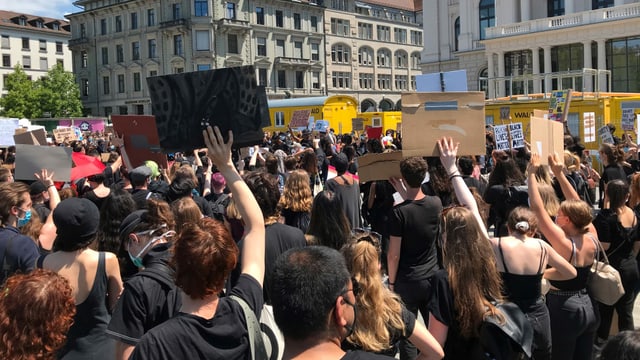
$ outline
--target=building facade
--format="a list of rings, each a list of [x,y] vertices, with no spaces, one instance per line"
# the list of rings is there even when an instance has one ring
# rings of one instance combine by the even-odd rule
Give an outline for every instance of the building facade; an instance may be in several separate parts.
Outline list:
[[[61,63],[66,71],[72,71],[71,52],[68,47],[68,42],[71,37],[70,24],[66,20],[54,19],[7,11],[0,11],[0,54],[2,58],[0,69],[0,87],[2,94],[6,94],[5,80],[8,75],[13,72],[16,65],[20,64],[28,76],[34,80],[44,75],[57,63]]]
[[[634,0],[434,0],[432,12],[424,12],[425,36],[425,46],[422,56],[422,69],[424,73],[466,69],[469,90],[484,90],[490,98],[514,95],[547,92],[558,89],[570,88],[582,91],[640,92],[640,1]]]

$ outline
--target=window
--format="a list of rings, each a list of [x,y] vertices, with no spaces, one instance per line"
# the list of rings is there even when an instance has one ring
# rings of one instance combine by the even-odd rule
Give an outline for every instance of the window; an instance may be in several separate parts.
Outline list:
[[[331,0],[331,8],[335,10],[346,11],[348,11],[348,1],[346,0]]]
[[[317,43],[311,43],[311,60],[318,61],[320,60],[319,51],[320,45]]]
[[[3,79],[3,86],[2,88],[3,90],[7,88],[7,82],[8,74],[4,74],[2,75]]]
[[[565,14],[565,11],[564,0],[547,0],[547,16],[550,17],[561,16]]]
[[[117,76],[118,82],[118,93],[124,93],[125,91],[125,78],[124,74],[120,74]]]
[[[394,39],[396,43],[400,43],[404,44],[407,43],[407,33],[406,29],[394,28]]]
[[[282,88],[286,88],[286,71],[282,70],[278,70],[277,72],[278,78],[278,87]]]
[[[156,39],[149,39],[148,42],[148,57],[151,58],[156,58],[157,54],[156,53]]]
[[[18,24],[22,26],[26,26],[26,17],[23,16],[18,19]]]
[[[299,30],[301,30],[301,16],[299,13],[295,13],[293,14],[294,24],[294,29]]]
[[[108,107],[104,107],[104,116],[106,117],[110,117],[113,112],[113,108],[110,106],[106,106]]]
[[[276,15],[275,13],[276,19],[276,25],[277,27],[281,27],[285,26],[283,24],[284,19],[283,18],[283,11],[279,10],[276,10]]]
[[[350,24],[348,20],[331,18],[331,33],[335,35],[348,36],[349,36]]]
[[[210,50],[210,34],[208,30],[197,30],[196,33],[196,51],[206,51]]]
[[[30,42],[29,38],[24,38],[23,36],[22,41],[22,50],[29,50],[30,48]]]
[[[380,41],[391,41],[390,28],[389,26],[385,26],[377,25],[377,39]]]
[[[127,115],[128,113],[128,107],[126,106],[119,106],[118,108],[119,110],[119,114],[122,115]]]
[[[199,16],[200,17],[204,16],[208,16],[208,0],[195,0],[194,3],[195,16]]]
[[[147,25],[150,26],[154,26],[155,24],[155,9],[148,9],[147,12]]]
[[[276,42],[276,57],[284,57],[285,55],[285,41],[282,39],[277,39]]]
[[[412,30],[410,33],[411,39],[411,44],[414,45],[422,45],[423,43],[423,36],[422,31],[416,31]]]
[[[395,53],[396,67],[399,68],[407,68],[408,66],[407,57],[407,53],[403,51],[398,51]]]
[[[11,62],[10,55],[8,54],[3,54],[2,57],[2,66],[5,67],[11,67]]]
[[[157,72],[156,70],[152,70],[150,71],[149,72],[149,77],[152,77],[157,76]]]
[[[40,39],[39,42],[39,48],[40,52],[46,52],[47,50],[47,41],[45,40]]]
[[[132,30],[134,30],[138,28],[138,14],[134,12],[130,14],[130,25]]]
[[[267,69],[261,68],[259,69],[258,70],[258,85],[261,86],[267,86]]]
[[[302,41],[295,41],[294,44],[294,52],[293,57],[298,59],[302,59],[303,58],[302,45],[303,44]]]
[[[8,35],[2,35],[1,38],[1,43],[0,45],[2,49],[10,49],[10,39]]]
[[[53,24],[52,22],[52,29],[55,30],[60,30],[60,24],[58,22],[54,22]]]
[[[367,47],[363,47],[359,49],[358,54],[358,62],[360,65],[367,66],[372,66],[373,64],[373,49]]]
[[[235,20],[236,18],[236,4],[233,2],[227,2],[226,5],[226,18]]]
[[[311,30],[315,32],[319,31],[318,30],[318,20],[317,16],[310,16],[310,20]]]
[[[256,23],[260,25],[264,25],[265,23],[265,12],[263,7],[256,7]]]
[[[332,74],[332,79],[333,87],[336,88],[343,88],[341,89],[350,88],[351,86],[351,73],[349,72],[338,72],[334,71]]]
[[[415,91],[417,89],[416,84],[416,76],[414,75],[413,74],[410,78],[410,90],[414,90]]]
[[[80,36],[81,38],[85,38],[86,36],[86,26],[83,22],[81,25],[80,23]]]
[[[197,64],[197,68],[196,66],[197,71],[204,71],[212,69],[210,64]]]
[[[121,44],[117,44],[119,45],[116,45],[116,52],[117,62],[119,63],[123,63],[124,61],[124,52],[123,47]]]
[[[381,67],[390,67],[391,65],[391,55],[390,51],[385,49],[382,49],[378,51],[377,56],[377,65]]]
[[[122,32],[122,17],[119,15],[115,17],[115,31],[118,32]]]
[[[64,60],[62,59],[56,59],[56,64],[62,66],[60,67],[64,67]]]
[[[359,76],[359,88],[362,89],[373,89],[373,74],[371,73],[360,73]]]
[[[257,55],[260,56],[267,56],[266,38],[262,37],[258,37],[256,40],[257,44]]]
[[[460,17],[458,16],[455,21],[454,24],[454,51],[458,51],[459,49],[459,39],[461,30],[460,25]]]
[[[331,50],[331,54],[332,62],[334,63],[338,63],[345,64],[350,62],[350,49],[347,45],[341,44],[336,45],[332,46]]]
[[[144,105],[142,104],[137,104],[135,105],[134,106],[135,110],[135,114],[139,115],[143,115],[144,113]]]
[[[486,28],[495,26],[495,0],[481,0],[479,7],[480,36],[480,39],[485,39],[486,35]]]
[[[174,35],[174,55],[182,56],[183,54],[183,40],[182,35]]]
[[[391,75],[384,74],[380,74],[379,73],[377,82],[378,88],[378,89],[383,90],[390,90],[391,88]]]
[[[284,127],[284,112],[276,112],[274,113],[275,121],[274,126],[279,127]]]
[[[132,42],[132,60],[140,60],[140,43],[136,41],[137,42]]]
[[[63,43],[58,41],[54,44],[56,44],[56,53],[61,54],[63,51]]]
[[[88,79],[83,79],[85,78],[81,79],[81,84],[82,96],[88,96],[89,94],[89,83]]]
[[[372,24],[366,23],[358,23],[358,37],[361,39],[372,39],[373,37],[373,32],[372,28],[373,28]]]
[[[173,20],[177,20],[181,18],[181,4],[179,3],[176,3],[172,4],[172,12]]]
[[[101,19],[100,21],[101,35],[106,35],[107,33],[107,19]]]
[[[605,45],[606,56],[607,64],[611,64],[612,91],[621,92],[640,92],[640,54],[640,36],[633,36],[608,40]]]
[[[416,52],[411,55],[411,68],[415,70],[419,70],[420,68],[421,54]]]
[[[304,88],[304,72],[302,71],[296,71],[296,88],[300,89]]]
[[[312,88],[315,89],[319,89],[321,88],[320,83],[320,72],[313,72],[312,75]]]
[[[81,51],[80,55],[81,61],[81,68],[87,68],[88,64],[88,53],[85,51]]]
[[[109,63],[109,59],[108,48],[106,47],[102,47],[101,50],[102,65],[106,65]]]
[[[228,34],[227,37],[228,48],[228,52],[233,54],[237,54],[239,53],[238,44],[237,34]]]
[[[614,0],[592,0],[592,8],[593,10],[601,8],[605,8],[614,6]]]
[[[102,81],[103,79],[103,94],[106,95],[110,94],[110,78],[107,76],[103,76]]]
[[[141,91],[141,74],[138,72],[134,73],[133,74],[134,92],[138,92]]]
[[[395,90],[408,90],[408,76],[406,75],[395,75]]]
[[[36,23],[36,27],[39,28],[43,28],[44,26],[44,24],[42,20],[37,20]]]

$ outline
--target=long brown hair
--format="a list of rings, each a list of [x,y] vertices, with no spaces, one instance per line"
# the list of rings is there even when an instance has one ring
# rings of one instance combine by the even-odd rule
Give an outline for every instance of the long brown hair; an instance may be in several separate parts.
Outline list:
[[[485,316],[490,315],[500,315],[497,309],[491,301],[502,301],[502,281],[496,265],[495,255],[488,239],[481,230],[472,212],[464,207],[455,207],[444,213],[443,211],[443,261],[448,274],[449,283],[454,299],[456,317],[460,325],[461,334],[466,337],[478,336],[478,328]]]
[[[297,212],[310,212],[312,207],[313,197],[310,186],[309,175],[305,170],[293,170],[290,174],[285,183],[282,195],[279,202],[279,207],[282,209],[288,209]]]

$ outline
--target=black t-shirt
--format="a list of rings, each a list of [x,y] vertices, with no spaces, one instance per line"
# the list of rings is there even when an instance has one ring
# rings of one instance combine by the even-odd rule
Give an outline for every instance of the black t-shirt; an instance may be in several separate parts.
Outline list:
[[[357,350],[353,350],[355,351],[349,351],[339,360],[376,360],[393,359],[393,357],[382,355],[375,354],[363,351]]]
[[[182,313],[152,329],[142,337],[130,358],[131,360],[146,359],[158,360],[163,359],[171,360],[176,359],[250,359],[250,346],[245,317],[241,306],[234,300],[228,297],[221,297],[219,301],[215,314],[212,318],[208,319],[186,313]],[[245,300],[259,319],[263,303],[262,290],[259,284],[253,277],[243,274],[239,279],[237,284],[231,291],[231,295],[235,295]]]
[[[401,245],[396,282],[425,280],[434,273],[438,268],[436,243],[438,230],[439,218],[442,211],[442,205],[440,199],[435,196],[426,196],[419,200],[408,200],[393,208],[389,221],[389,236],[401,237]]]

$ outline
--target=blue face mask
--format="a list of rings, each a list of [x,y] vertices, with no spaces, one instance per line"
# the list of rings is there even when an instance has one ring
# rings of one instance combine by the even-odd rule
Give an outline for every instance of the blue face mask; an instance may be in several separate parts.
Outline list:
[[[24,226],[30,221],[32,213],[31,214],[31,209],[25,211],[25,216],[22,218],[18,218],[18,222],[17,225],[19,228]]]
[[[134,257],[129,251],[128,254],[133,264],[138,268],[144,267],[143,266],[143,262],[141,257]]]

